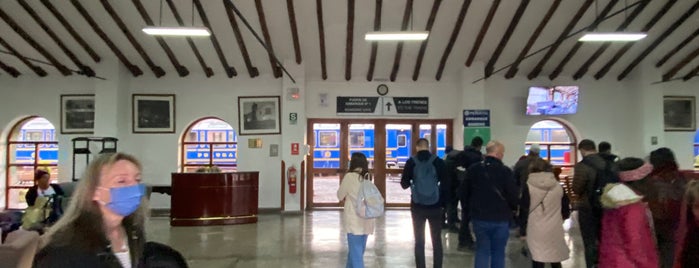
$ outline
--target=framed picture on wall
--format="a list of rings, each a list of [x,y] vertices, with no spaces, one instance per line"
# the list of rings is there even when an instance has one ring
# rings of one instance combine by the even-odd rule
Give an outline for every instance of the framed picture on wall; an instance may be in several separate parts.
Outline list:
[[[80,95],[61,95],[60,98],[61,104],[60,108],[61,124],[61,134],[92,134],[94,130],[95,102],[95,94],[82,94]]]
[[[175,94],[132,94],[132,127],[133,133],[175,133]]]
[[[664,96],[663,110],[664,116],[664,131],[689,131],[693,132],[696,131],[695,104],[695,96]]]
[[[280,96],[258,96],[256,97],[238,97],[239,135],[281,134],[280,109]]]

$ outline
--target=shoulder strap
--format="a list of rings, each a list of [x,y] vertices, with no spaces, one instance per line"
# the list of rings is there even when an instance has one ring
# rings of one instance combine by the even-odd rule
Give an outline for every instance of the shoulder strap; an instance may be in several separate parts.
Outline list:
[[[533,208],[529,211],[529,213],[533,212],[535,210],[539,207],[542,206],[542,209],[546,210],[545,209],[543,206],[543,203],[547,195],[550,191],[551,190],[547,190],[545,194],[539,203]]]

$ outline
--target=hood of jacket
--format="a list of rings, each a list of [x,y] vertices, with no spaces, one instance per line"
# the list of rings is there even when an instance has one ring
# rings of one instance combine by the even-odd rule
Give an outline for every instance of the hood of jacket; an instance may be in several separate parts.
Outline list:
[[[637,181],[645,178],[652,172],[653,168],[653,166],[649,163],[644,163],[643,165],[637,168],[632,170],[622,171],[619,172],[619,177],[622,182],[626,182]]]
[[[545,191],[549,191],[555,187],[559,186],[559,182],[555,178],[554,174],[551,172],[538,172],[536,173],[530,173],[528,177],[527,184],[535,188]]]
[[[428,150],[421,150],[423,151],[418,151],[416,155],[418,160],[422,161],[426,161],[427,160],[431,157],[432,153]]]
[[[604,208],[612,209],[636,203],[642,201],[643,197],[635,192],[635,191],[625,184],[621,183],[612,183],[605,186],[603,193],[600,200]]]

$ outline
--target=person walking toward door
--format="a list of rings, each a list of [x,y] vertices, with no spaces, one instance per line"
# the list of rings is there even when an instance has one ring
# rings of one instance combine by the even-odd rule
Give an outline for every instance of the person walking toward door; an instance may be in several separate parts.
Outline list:
[[[429,151],[429,140],[422,138],[416,142],[416,155],[407,160],[401,179],[401,185],[403,189],[411,188],[411,213],[413,224],[415,243],[415,249],[414,247],[416,267],[421,268],[426,267],[424,248],[425,240],[425,221],[429,222],[430,233],[433,249],[433,263],[435,268],[442,268],[443,251],[441,240],[442,217],[443,209],[446,200],[450,200],[448,196],[449,182],[446,177],[444,161]]]

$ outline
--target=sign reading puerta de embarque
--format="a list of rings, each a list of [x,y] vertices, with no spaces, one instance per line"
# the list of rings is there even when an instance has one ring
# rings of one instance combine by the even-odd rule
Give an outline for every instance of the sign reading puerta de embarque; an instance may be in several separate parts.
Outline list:
[[[361,115],[394,116],[425,116],[429,115],[429,97],[337,97],[336,113],[339,115]]]

